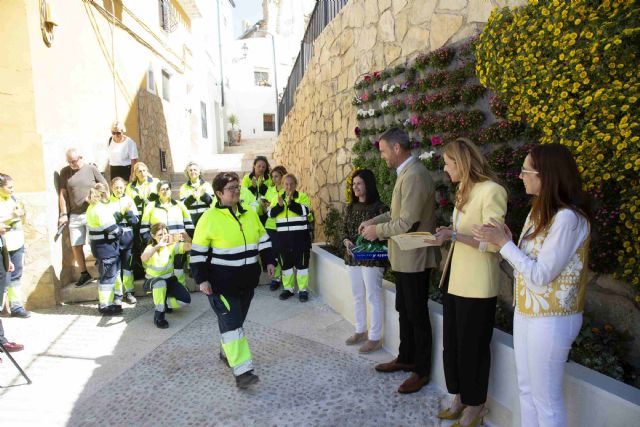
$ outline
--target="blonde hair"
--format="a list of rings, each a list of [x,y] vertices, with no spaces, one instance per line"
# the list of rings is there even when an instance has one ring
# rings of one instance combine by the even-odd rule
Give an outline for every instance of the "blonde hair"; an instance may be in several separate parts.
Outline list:
[[[87,200],[89,203],[95,198],[99,197],[102,202],[108,202],[110,197],[109,193],[109,189],[107,185],[101,183],[97,183],[89,190],[89,194]]]
[[[297,177],[293,174],[292,173],[288,173],[282,178],[282,182],[283,182],[288,178],[292,179],[296,186],[298,185],[298,181]]]
[[[459,138],[445,145],[444,149],[444,153],[455,162],[460,175],[460,179],[455,196],[455,205],[457,209],[463,212],[463,209],[468,200],[471,191],[475,183],[487,181],[491,181],[498,182],[498,178],[489,165],[486,159],[477,146],[470,140],[466,138]]]
[[[137,175],[139,171],[139,168],[144,166],[147,170],[149,173],[149,169],[148,167],[145,163],[141,162],[136,162],[133,168],[134,175]]]
[[[121,183],[125,185],[126,187],[127,182],[121,177],[116,177],[111,180],[111,187],[114,187],[117,183]]]
[[[112,124],[111,129],[112,131],[116,130],[117,131],[126,132],[126,128],[123,122],[119,121],[114,121]]]
[[[188,169],[192,166],[196,166],[200,172],[200,178],[202,174],[202,169],[198,163],[194,161],[191,161],[187,163],[184,170],[184,174],[187,179],[189,179]]]

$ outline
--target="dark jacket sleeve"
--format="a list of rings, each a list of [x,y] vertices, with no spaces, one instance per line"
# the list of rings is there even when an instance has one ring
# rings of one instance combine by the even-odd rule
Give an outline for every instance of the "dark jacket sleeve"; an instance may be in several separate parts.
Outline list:
[[[206,193],[204,193],[200,198],[202,202],[208,206],[210,206],[211,205],[213,200],[210,194]]]
[[[138,223],[139,221],[138,217],[134,214],[132,210],[128,210],[125,214],[124,216],[126,220],[129,225],[134,225]]]
[[[273,218],[274,218],[282,212],[284,211],[284,206],[279,206],[281,205],[277,204],[269,209],[269,216]]]
[[[190,208],[196,201],[195,197],[192,194],[182,201],[187,208]]]

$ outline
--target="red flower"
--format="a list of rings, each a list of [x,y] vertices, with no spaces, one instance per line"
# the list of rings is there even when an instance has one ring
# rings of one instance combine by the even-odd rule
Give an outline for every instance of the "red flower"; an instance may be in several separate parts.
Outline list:
[[[372,78],[369,74],[365,74],[363,78],[365,82],[370,82]]]
[[[448,202],[448,200],[444,198],[442,199],[440,199],[439,204],[441,208],[443,208],[447,206]]]
[[[379,79],[381,75],[380,71],[376,71],[373,73],[373,77],[377,79],[378,77]]]
[[[361,131],[359,127],[355,127],[354,131],[356,136],[359,137],[361,133]]]
[[[369,100],[369,96],[368,92],[364,92],[361,98],[363,102],[367,102]]]
[[[436,135],[433,135],[431,138],[431,142],[432,146],[442,145],[442,141],[440,137]]]

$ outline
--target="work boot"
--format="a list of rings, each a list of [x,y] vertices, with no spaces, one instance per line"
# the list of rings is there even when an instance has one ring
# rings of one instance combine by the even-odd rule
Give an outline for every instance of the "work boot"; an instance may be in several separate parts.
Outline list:
[[[274,280],[273,279],[269,287],[271,291],[273,291],[277,290],[280,286],[280,281]]]
[[[75,285],[77,287],[81,287],[93,280],[92,276],[86,271],[85,271],[81,273],[79,278]]]
[[[284,289],[279,296],[279,299],[282,300],[286,300],[290,298],[290,297],[294,295],[290,290]]]
[[[238,376],[236,376],[236,384],[238,388],[245,389],[249,387],[249,386],[258,382],[259,381],[259,377],[253,373],[252,369],[251,371],[246,372]]]
[[[135,297],[132,292],[126,292],[124,298],[125,301],[129,304],[135,304],[137,303],[137,299]]]
[[[300,291],[299,294],[299,301],[302,302],[307,302],[309,298],[309,296],[308,291]]]
[[[31,317],[31,313],[22,307],[19,308],[11,311],[11,317],[23,318],[27,318]]]
[[[109,305],[109,306],[101,308],[99,308],[99,312],[104,316],[111,316],[119,314],[123,313],[122,312],[122,308],[119,306],[113,305]]]
[[[169,327],[169,323],[168,322],[165,318],[165,313],[156,310],[154,313],[154,323],[157,327],[161,329],[165,329]]]

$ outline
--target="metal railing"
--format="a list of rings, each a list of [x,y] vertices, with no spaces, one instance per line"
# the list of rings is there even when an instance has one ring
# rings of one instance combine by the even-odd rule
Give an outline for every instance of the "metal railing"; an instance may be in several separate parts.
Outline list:
[[[306,71],[309,61],[313,54],[314,49],[313,44],[317,37],[321,34],[324,29],[350,0],[317,0],[309,21],[303,38],[301,42],[301,47],[284,90],[278,106],[278,133],[279,133],[287,115],[292,108],[294,104],[295,93]]]

